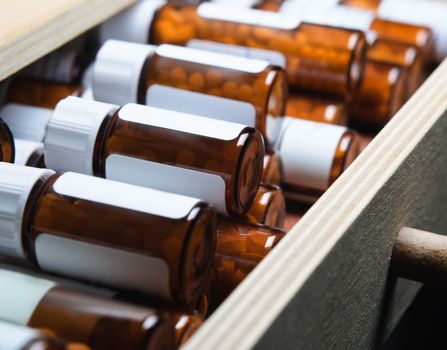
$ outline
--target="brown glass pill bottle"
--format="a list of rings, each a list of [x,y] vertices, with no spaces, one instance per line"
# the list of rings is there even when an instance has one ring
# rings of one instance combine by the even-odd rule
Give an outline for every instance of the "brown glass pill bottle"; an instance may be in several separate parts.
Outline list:
[[[402,0],[362,1],[342,0],[343,3],[347,3],[351,6],[357,6],[361,3],[366,4],[370,9],[374,11],[378,17],[383,19],[382,23],[378,23],[374,30],[380,34],[380,37],[395,40],[421,48],[425,47],[424,42],[427,42],[427,28],[431,29],[434,35],[434,61],[441,62],[447,54],[447,22],[445,19],[447,15],[447,4],[443,1],[434,1],[416,0],[412,1]],[[396,21],[412,24],[412,30],[409,26],[405,29],[395,27]],[[423,58],[426,62],[433,53],[427,50],[422,50]]]
[[[36,330],[0,321],[0,349],[5,350],[64,350],[64,348],[60,346],[53,340],[42,333]]]
[[[53,110],[46,108],[12,103],[8,103],[0,108],[0,117],[8,126],[11,131],[14,138],[38,142],[43,142],[46,132],[47,124],[51,117]]]
[[[28,260],[36,266],[45,271],[125,290],[132,290],[161,298],[168,302],[184,306],[195,305],[203,289],[212,260],[216,238],[215,213],[208,204],[196,199],[74,173],[55,174],[50,170],[0,163],[0,199],[5,203],[3,224],[0,233],[2,237],[0,251],[7,255]]]
[[[280,187],[269,184],[261,184],[254,201],[248,212],[242,217],[249,222],[257,224],[261,224],[272,227],[277,227],[282,228],[284,224],[286,212],[286,205],[284,196]]]
[[[19,78],[13,80],[9,86],[5,99],[6,102],[26,105],[30,105],[50,109],[54,109],[58,102],[62,99],[68,96],[81,96],[83,92],[82,84],[72,84],[41,80],[33,79]]]
[[[279,155],[275,152],[269,152],[267,151],[264,156],[263,169],[263,173],[261,182],[267,184],[271,184],[279,186],[282,184],[282,176],[283,178],[282,170],[282,166],[281,161]]]
[[[354,133],[346,127],[338,126],[286,117],[281,136],[276,147],[283,163],[283,183],[282,188],[286,198],[307,202],[313,202],[335,181],[358,154],[358,149]]]
[[[290,117],[295,117],[329,124],[340,125],[347,125],[347,112],[345,103],[343,101],[312,96],[297,93],[295,94],[290,94],[288,100],[286,108],[286,115]]]
[[[419,87],[422,83],[425,77],[423,59],[422,61],[420,51],[415,47],[383,39],[376,39],[368,48],[367,55],[367,59],[382,62],[384,62],[400,66],[403,70],[403,74],[405,75],[404,82],[406,93],[406,98],[409,98]]]
[[[3,288],[0,292],[0,320],[23,326],[44,330],[54,336],[68,341],[84,343],[96,350],[119,350],[174,349],[174,332],[173,316],[169,313],[146,307],[129,304],[98,296],[60,285],[53,281],[1,268],[0,273],[1,281],[9,288]]]
[[[176,348],[180,348],[200,327],[203,323],[203,319],[197,314],[174,313],[174,317],[176,338]]]
[[[287,85],[284,71],[278,67],[270,65],[266,61],[250,59],[171,45],[154,46],[111,40],[105,43],[98,53],[93,70],[93,93],[95,100],[122,105],[132,102],[225,120],[255,127],[261,132],[268,143],[275,142],[285,108],[287,93]]]
[[[219,227],[218,244],[214,261],[214,266],[217,276],[218,304],[223,301],[256,266],[276,245],[285,236],[285,231],[277,228],[273,228],[261,225],[243,223],[223,217],[219,217]]]
[[[15,150],[15,156],[14,163],[19,165],[23,165],[40,168],[45,168],[43,153],[43,143],[39,142],[32,141],[15,138],[14,140]]]
[[[214,42],[230,45],[224,51],[232,54],[243,55],[247,57],[264,59],[286,68],[289,83],[303,90],[310,90],[345,97],[352,95],[360,81],[366,44],[363,34],[355,31],[303,23],[296,19],[269,12],[252,9],[235,9],[220,4],[204,3],[198,6],[189,4],[173,3],[162,6],[149,6],[150,1],[144,1],[106,23],[102,28],[103,37],[146,43],[161,44],[165,43],[177,45],[196,46],[214,51],[220,51],[222,46],[215,47]],[[134,30],[123,29],[133,26]]]
[[[15,154],[14,141],[13,136],[8,125],[4,121],[0,119],[0,161],[7,162],[11,163],[14,162]],[[1,113],[0,116],[1,119]]]
[[[425,62],[431,62],[433,55],[433,34],[430,28],[410,24],[401,22],[392,21],[380,18],[374,12],[366,10],[358,9],[352,7],[332,4],[326,4],[326,6],[309,6],[308,3],[288,1],[281,6],[280,12],[289,15],[294,13],[305,21],[312,23],[337,27],[355,29],[360,31],[366,34],[366,38],[370,42],[376,38],[387,39],[410,45],[416,46],[422,52]]]
[[[69,97],[59,103],[49,123],[44,145],[46,166],[57,171],[74,171],[180,194],[194,196],[210,202],[220,212],[232,215],[242,214],[248,210],[255,196],[261,179],[264,150],[262,138],[259,132],[252,128],[244,125],[152,107],[133,104],[128,104],[119,109],[118,106],[73,97]]]
[[[405,102],[406,98],[405,73],[402,66],[387,63],[368,59],[365,67],[364,78],[358,92],[353,99],[348,105],[349,117],[352,122],[368,125],[375,127],[382,127],[389,121]]]

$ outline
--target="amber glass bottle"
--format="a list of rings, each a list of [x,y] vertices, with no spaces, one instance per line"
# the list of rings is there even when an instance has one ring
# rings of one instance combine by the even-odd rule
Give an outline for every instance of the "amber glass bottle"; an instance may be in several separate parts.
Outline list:
[[[0,272],[1,281],[9,287],[0,291],[0,320],[41,330],[54,336],[68,341],[84,343],[96,350],[121,350],[174,349],[174,327],[172,314],[147,307],[137,306],[98,296],[62,286],[52,281],[2,268]]]
[[[214,264],[217,273],[218,299],[218,303],[222,302],[237,286],[276,245],[286,235],[283,230],[260,225],[243,223],[219,216],[218,242]]]
[[[447,5],[446,1],[406,0],[341,0],[351,6],[356,6],[363,5],[374,11],[378,17],[389,20],[384,25],[375,29],[384,34],[383,38],[395,39],[399,36],[399,41],[405,37],[406,39],[405,43],[414,45],[420,47],[426,39],[426,31],[423,27],[430,28],[434,34],[434,61],[441,62],[447,54],[447,22],[445,19],[447,15]],[[392,21],[398,21],[413,24],[415,28],[419,26],[420,30],[399,30],[389,23]],[[428,59],[425,54],[422,59]]]
[[[284,224],[286,212],[286,205],[284,196],[281,189],[277,186],[269,184],[261,184],[254,201],[248,212],[242,217],[249,222],[257,224],[261,224],[272,227],[277,227],[282,228]]]
[[[368,59],[366,65],[364,74],[365,78],[361,85],[360,89],[352,101],[348,105],[349,116],[350,120],[358,123],[367,124],[377,127],[382,127],[389,121],[405,102],[407,94],[405,83],[405,73],[402,67],[400,66]]]
[[[361,78],[365,46],[365,40],[362,34],[356,31],[322,26],[305,23],[273,13],[253,9],[239,10],[236,16],[231,8],[214,4],[204,3],[198,7],[185,4],[169,4],[161,8],[154,17],[150,35],[151,41],[156,44],[167,43],[186,45],[193,39],[221,42],[227,44],[246,46],[258,49],[277,51],[284,55],[289,81],[291,85],[304,90],[309,90],[346,97],[355,91]]]
[[[158,108],[133,104],[128,104],[121,108],[117,106],[73,97],[69,97],[59,103],[49,123],[45,145],[45,161],[47,166],[58,171],[75,171],[175,193],[194,196],[210,202],[221,212],[236,215],[242,214],[248,210],[252,203],[261,180],[264,151],[262,138],[259,132],[252,128],[244,125],[171,111]]]
[[[287,84],[284,71],[278,67],[270,65],[267,62],[171,45],[152,46],[111,40],[105,43],[98,53],[93,72],[93,94],[96,100],[123,105],[130,102],[136,102],[143,104],[240,123],[255,127],[260,130],[268,142],[275,142],[280,126],[280,122],[284,113],[287,94]]]
[[[355,139],[355,133],[347,128],[343,127],[293,118],[286,118],[281,136],[277,145],[277,151],[282,159],[284,178],[282,187],[286,198],[309,202],[315,201],[342,173],[358,154],[358,145]]]
[[[382,39],[377,39],[369,46],[367,56],[367,58],[375,61],[384,62],[400,66],[402,68],[405,82],[404,82],[406,94],[406,98],[409,98],[420,86],[425,78],[425,72],[423,63],[420,52],[416,47],[398,43]]]
[[[55,82],[35,79],[17,78],[9,85],[5,100],[7,102],[34,106],[51,109],[54,109],[59,101],[68,96],[81,96],[83,92],[83,88],[81,84]]]
[[[74,173],[55,174],[49,170],[0,163],[0,200],[6,203],[4,211],[14,210],[15,214],[3,219],[3,228],[0,232],[2,238],[0,251],[7,255],[28,260],[42,270],[126,290],[133,290],[158,297],[175,304],[185,306],[195,305],[203,289],[212,260],[216,239],[216,224],[215,213],[208,204],[196,199]],[[14,226],[10,221],[22,223]]]
[[[340,0],[340,3],[344,5],[370,10],[374,11],[379,5],[381,0]]]
[[[290,84],[304,90],[308,90],[345,97],[352,94],[360,81],[366,44],[363,34],[356,31],[302,23],[296,18],[285,17],[279,14],[253,9],[240,9],[236,11],[231,7],[220,4],[204,3],[198,6],[181,3],[170,3],[161,7],[150,1],[142,1],[131,9],[107,22],[102,29],[103,37],[139,42],[148,42],[156,44],[166,43],[191,46],[199,41],[214,52],[214,43],[228,44],[224,51],[231,53],[243,51],[245,57],[266,59],[275,64],[286,68]]]
[[[263,173],[261,182],[267,184],[271,184],[279,186],[282,184],[282,176],[283,178],[281,160],[276,152],[266,152],[264,157],[263,168]]]
[[[0,159],[2,162],[6,162],[10,163],[14,162],[15,154],[14,141],[13,136],[8,126],[0,119]]]
[[[64,350],[63,347],[58,345],[55,340],[36,330],[25,327],[22,327],[14,324],[2,322],[0,320],[0,349],[5,350]]]
[[[281,13],[288,14],[296,13],[297,16],[301,16],[302,20],[312,23],[338,27],[356,29],[365,33],[368,41],[377,38],[392,40],[409,45],[416,46],[421,52],[425,62],[431,61],[433,57],[433,33],[429,27],[409,24],[381,18],[371,11],[358,9],[346,6],[330,4],[325,6],[309,6],[307,2],[301,2],[287,1],[281,8]]]
[[[203,323],[203,319],[199,315],[194,313],[190,314],[181,313],[177,312],[178,313],[174,313],[175,330],[176,338],[176,348],[180,348],[200,327]]]
[[[294,117],[325,123],[339,125],[347,125],[347,112],[345,103],[343,101],[312,96],[296,93],[289,94],[289,96],[286,108],[286,115],[290,117]]]

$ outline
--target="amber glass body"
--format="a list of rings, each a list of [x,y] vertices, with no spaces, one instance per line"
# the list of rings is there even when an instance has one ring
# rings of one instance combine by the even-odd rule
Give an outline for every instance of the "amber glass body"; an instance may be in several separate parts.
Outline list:
[[[256,127],[268,141],[267,128],[267,118],[280,119],[284,114],[288,89],[286,75],[283,70],[275,66],[269,66],[263,71],[259,73],[251,73],[244,71],[236,70],[178,59],[161,55],[156,51],[147,62],[142,73],[145,78],[144,89],[140,89],[139,102],[145,104],[146,91],[152,84],[158,84],[206,94],[242,101],[252,104],[256,110]]]
[[[338,100],[321,98],[312,96],[309,96],[297,93],[291,93],[289,96],[286,108],[286,116],[293,117],[336,125],[347,125],[347,112],[345,102]]]
[[[417,90],[424,80],[424,63],[421,57],[420,51],[416,47],[391,41],[384,39],[377,39],[369,46],[367,54],[368,59],[381,62],[384,62],[401,66],[405,77],[406,98],[408,98]]]
[[[379,39],[385,39],[417,47],[421,52],[424,63],[428,63],[432,61],[434,49],[434,41],[433,34],[430,28],[422,26],[413,25],[400,22],[392,21],[376,18],[372,23],[369,31],[375,34]]]
[[[54,287],[42,298],[28,322],[28,326],[40,329],[48,329],[54,332],[57,337],[71,341],[84,343],[88,345],[94,350],[119,350],[126,349],[131,350],[174,349],[174,331],[172,315],[144,307],[140,307],[118,302],[111,299],[103,298],[61,287]]]
[[[59,101],[69,96],[80,96],[83,90],[82,86],[78,84],[73,84],[49,81],[35,79],[19,78],[14,80],[13,80],[8,89],[5,101],[10,102],[41,107],[45,108],[54,109]]]
[[[250,223],[282,228],[284,224],[286,212],[286,205],[284,196],[281,189],[277,186],[269,184],[261,184],[254,201],[248,212],[242,217]]]
[[[21,350],[64,350],[65,348],[66,347],[60,346],[53,341],[49,339],[35,339],[28,343],[25,347],[21,348]]]
[[[214,212],[210,206],[204,203],[197,204],[185,218],[173,219],[86,200],[65,196],[57,193],[54,188],[54,184],[61,175],[57,174],[44,181],[37,184],[30,196],[25,210],[23,226],[24,248],[31,262],[38,266],[35,249],[35,240],[43,233],[121,250],[144,256],[156,257],[163,260],[169,268],[169,279],[171,295],[175,303],[183,306],[194,305],[202,292],[207,275],[211,266],[215,243],[216,225]]]
[[[276,245],[286,234],[283,230],[255,224],[248,224],[221,216],[219,218],[219,226],[218,244],[214,261],[214,267],[217,273],[218,300],[218,304],[224,300],[237,286]]]
[[[217,273],[213,265],[212,266],[205,285],[204,291],[196,307],[196,311],[204,318],[208,317],[215,309],[217,306],[217,298],[218,294],[217,281]]]
[[[348,106],[350,121],[368,124],[378,127],[384,126],[400,108],[404,104],[406,97],[405,77],[403,69],[399,66],[368,59],[365,68],[364,79],[358,93],[353,100]]]
[[[290,85],[304,90],[315,91],[345,97],[350,96],[356,89],[361,78],[366,42],[363,34],[359,32],[345,29],[302,23],[297,28],[289,30],[258,26],[242,23],[203,18],[197,13],[197,6],[177,3],[164,5],[155,16],[151,28],[150,37],[154,44],[168,43],[180,45],[185,45],[190,39],[199,39],[249,47],[278,51],[284,54],[287,59],[287,72]]]
[[[211,173],[222,177],[226,187],[226,205],[228,213],[239,216],[248,210],[255,196],[261,179],[264,153],[263,141],[260,133],[254,129],[249,127],[243,129],[238,137],[232,140],[225,140],[148,125],[124,120],[119,117],[119,110],[114,115],[108,118],[103,125],[96,142],[96,152],[95,175],[105,177],[105,161],[110,154],[119,154],[137,158]]]
[[[200,327],[203,323],[203,319],[197,314],[188,314],[182,313],[176,312],[178,313],[174,313],[175,332],[176,342],[176,348],[180,348]]]
[[[356,133],[351,130],[347,130],[341,137],[336,147],[329,177],[328,178],[327,186],[323,189],[312,188],[305,186],[301,186],[286,182],[283,183],[282,188],[287,198],[302,200],[306,202],[312,202],[318,199],[346,169],[356,158],[359,153],[359,146]]]
[[[285,0],[260,0],[254,7],[254,8],[266,11],[277,12],[278,12],[280,8],[284,1]]]
[[[13,163],[15,154],[14,141],[13,136],[8,126],[0,119],[0,161],[11,163]]]
[[[340,3],[344,5],[351,6],[364,9],[372,10],[376,10],[380,4],[381,0],[340,0]]]
[[[264,157],[263,168],[262,183],[275,185],[280,186],[282,183],[283,174],[282,173],[282,166],[280,158],[278,154],[274,152],[266,152]]]

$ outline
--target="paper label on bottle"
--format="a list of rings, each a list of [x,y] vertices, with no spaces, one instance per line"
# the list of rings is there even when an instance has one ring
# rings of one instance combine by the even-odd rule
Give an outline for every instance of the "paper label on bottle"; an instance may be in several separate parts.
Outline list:
[[[0,118],[7,124],[15,138],[17,138],[39,142],[43,142],[46,132],[48,123],[53,113],[53,110],[45,108],[24,105],[13,103],[8,103],[0,108]]]
[[[221,68],[232,70],[241,71],[249,73],[259,73],[267,69],[268,63],[262,60],[249,59],[240,57],[202,50],[186,47],[176,46],[167,44],[163,44],[157,47],[156,52],[159,56],[167,57],[184,61],[205,65]]]
[[[19,325],[26,326],[39,303],[49,290],[56,286],[54,282],[11,271],[0,269],[0,280],[2,284],[2,288],[0,288],[0,320]]]
[[[219,4],[207,3],[202,3],[197,10],[198,15],[204,18],[216,20],[227,21],[235,23],[242,23],[257,26],[271,27],[271,28],[283,30],[291,30],[297,28],[301,20],[292,16],[287,16],[277,13],[253,9],[247,9],[239,8],[236,12],[233,7]]]
[[[313,4],[305,3],[298,1],[287,1],[280,7],[280,12],[284,14],[300,17],[301,21],[315,24],[331,26],[357,30],[364,32],[368,31],[375,17],[371,11],[341,5],[329,4],[326,6],[321,6]]]
[[[233,45],[213,42],[204,40],[194,39],[187,42],[187,47],[219,53],[237,56],[246,58],[251,59],[263,60],[271,64],[284,68],[286,67],[286,57],[281,53],[277,51],[262,49],[255,48],[251,48],[244,46]]]
[[[33,340],[42,338],[42,334],[35,330],[30,328],[26,328],[3,322],[0,322],[0,350],[22,350]]]
[[[256,119],[256,109],[252,104],[235,100],[190,91],[156,84],[149,86],[146,97],[146,105],[181,112],[188,113],[215,119],[223,120],[255,127]]]
[[[125,121],[174,130],[185,133],[192,134],[223,140],[233,140],[237,138],[247,125],[220,120],[169,110],[149,106],[145,106],[134,104],[127,104],[118,111],[118,117]]]
[[[281,137],[278,151],[282,160],[284,175],[284,182],[293,185],[306,187],[321,190],[326,190],[330,179],[331,170],[336,150],[343,135],[347,130],[345,127],[330,125],[292,118],[288,118],[284,126],[282,137]]]
[[[111,154],[106,161],[106,178],[129,183],[137,185],[199,198],[210,203],[220,212],[226,214],[225,195],[225,183],[222,177],[208,173],[184,168],[115,154]]]
[[[128,290],[134,290],[149,294],[157,295],[166,299],[171,299],[169,284],[169,269],[167,265],[162,259],[90,243],[47,234],[40,234],[35,241],[36,257],[39,265],[43,270],[89,281],[100,284],[112,286]]]
[[[176,195],[149,188],[141,188],[141,187],[114,181],[110,181],[103,179],[76,173],[68,172],[60,176],[55,182],[53,186],[55,192],[62,195],[86,200],[154,215],[177,219],[186,217],[190,212],[200,201],[199,199],[190,197]],[[129,168],[124,170],[130,172]]]

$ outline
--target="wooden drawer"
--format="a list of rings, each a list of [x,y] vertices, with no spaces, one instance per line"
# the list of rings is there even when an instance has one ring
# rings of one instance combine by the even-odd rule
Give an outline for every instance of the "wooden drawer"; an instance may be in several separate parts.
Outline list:
[[[404,225],[447,234],[447,116],[447,59],[433,74],[344,174],[306,214],[275,249],[248,277],[213,315],[183,349],[217,349],[278,348],[284,349],[331,348],[374,348],[383,341],[396,324],[421,287],[418,283],[396,278],[389,271],[391,250],[397,233]],[[135,0],[87,0],[41,1],[5,0],[0,6],[0,81],[33,61],[109,17]],[[28,10],[19,18],[15,14],[24,7]]]

